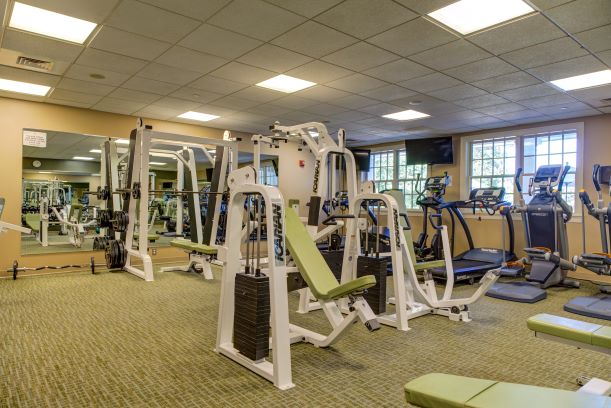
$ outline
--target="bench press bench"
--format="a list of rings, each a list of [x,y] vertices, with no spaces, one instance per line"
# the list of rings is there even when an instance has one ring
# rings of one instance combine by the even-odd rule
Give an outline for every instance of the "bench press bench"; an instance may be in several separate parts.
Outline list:
[[[208,280],[212,280],[213,276],[211,268],[211,263],[212,257],[217,255],[217,249],[218,248],[203,244],[195,243],[185,239],[176,239],[169,242],[172,247],[183,249],[189,254],[189,264],[183,267],[177,266],[160,268],[162,272],[177,271],[182,271],[187,272],[195,269],[199,266],[205,279]]]
[[[408,403],[424,408],[455,408],[459,407],[482,408],[536,407],[541,408],[611,408],[611,382],[595,378],[589,380],[576,392],[540,387],[444,374],[432,373],[415,379],[405,385],[405,395]],[[527,326],[538,337],[559,342],[580,348],[585,348],[611,355],[611,327],[547,314],[538,314],[527,319]]]

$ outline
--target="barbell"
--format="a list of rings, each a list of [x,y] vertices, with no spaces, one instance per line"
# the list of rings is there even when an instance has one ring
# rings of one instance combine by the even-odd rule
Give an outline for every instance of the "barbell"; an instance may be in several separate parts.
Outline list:
[[[88,194],[95,195],[98,200],[108,200],[112,194],[120,194],[122,199],[127,200],[128,198],[141,199],[141,182],[134,182],[131,188],[123,188],[117,189],[111,192],[107,186],[103,187],[99,186],[96,191],[88,191],[83,194]],[[196,190],[180,190],[176,189],[170,190],[148,189],[148,193],[162,193],[166,195],[174,196],[190,194],[209,195],[221,195],[225,192],[202,191]]]

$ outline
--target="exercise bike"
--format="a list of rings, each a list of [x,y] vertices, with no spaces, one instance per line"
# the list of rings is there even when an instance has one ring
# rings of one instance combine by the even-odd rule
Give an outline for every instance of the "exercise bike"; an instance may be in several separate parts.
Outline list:
[[[435,234],[431,237],[430,245],[427,247],[428,235],[428,218],[429,211],[436,214],[441,214],[440,206],[446,203],[444,197],[449,181],[449,177],[446,171],[443,176],[436,176],[428,177],[424,182],[424,187],[420,191],[421,179],[420,174],[417,174],[415,189],[417,194],[416,204],[422,208],[423,212],[423,219],[422,230],[414,244],[414,249],[418,260],[422,261],[436,259],[443,259],[443,247],[439,230],[436,230]],[[437,226],[441,226],[441,217],[437,217]],[[455,221],[452,216],[452,223]],[[452,231],[454,231],[453,224]]]

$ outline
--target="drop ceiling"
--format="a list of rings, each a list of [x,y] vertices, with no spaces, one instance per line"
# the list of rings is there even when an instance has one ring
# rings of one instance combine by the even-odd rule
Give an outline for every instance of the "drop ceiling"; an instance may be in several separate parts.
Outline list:
[[[287,124],[321,120],[332,130],[345,127],[353,144],[370,144],[406,138],[457,133],[611,112],[611,85],[563,93],[545,82],[611,68],[611,0],[526,0],[536,11],[524,17],[496,27],[464,36],[435,24],[425,15],[455,0],[105,0],[21,1],[28,4],[94,22],[99,25],[87,42],[81,46],[7,28],[12,1],[0,0],[4,15],[1,36],[1,49],[15,51],[29,57],[53,61],[59,73],[49,74],[0,65],[0,77],[52,86],[53,90],[44,98],[0,92],[4,96],[172,121],[194,123],[176,117],[189,110],[221,116],[203,125],[247,132],[264,132],[274,120]],[[260,88],[254,84],[282,73],[317,83],[314,87],[290,94]],[[404,123],[380,116],[412,108],[432,116]]]

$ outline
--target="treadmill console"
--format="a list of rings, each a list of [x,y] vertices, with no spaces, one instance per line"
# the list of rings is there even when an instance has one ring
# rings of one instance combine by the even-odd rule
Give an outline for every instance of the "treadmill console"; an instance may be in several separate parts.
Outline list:
[[[598,182],[601,184],[606,185],[610,185],[611,187],[611,166],[600,166],[600,168],[598,174]]]
[[[472,201],[476,201],[483,202],[485,205],[492,206],[496,205],[504,201],[505,191],[504,186],[499,188],[474,189],[470,191],[469,200]]]
[[[562,165],[543,165],[538,168],[534,177],[534,183],[539,184],[543,182],[546,183],[550,180],[552,185],[557,183],[562,171],[563,167]]]
[[[433,176],[427,178],[424,186],[425,190],[431,191],[433,193],[438,193],[444,190],[447,186],[447,176]]]

